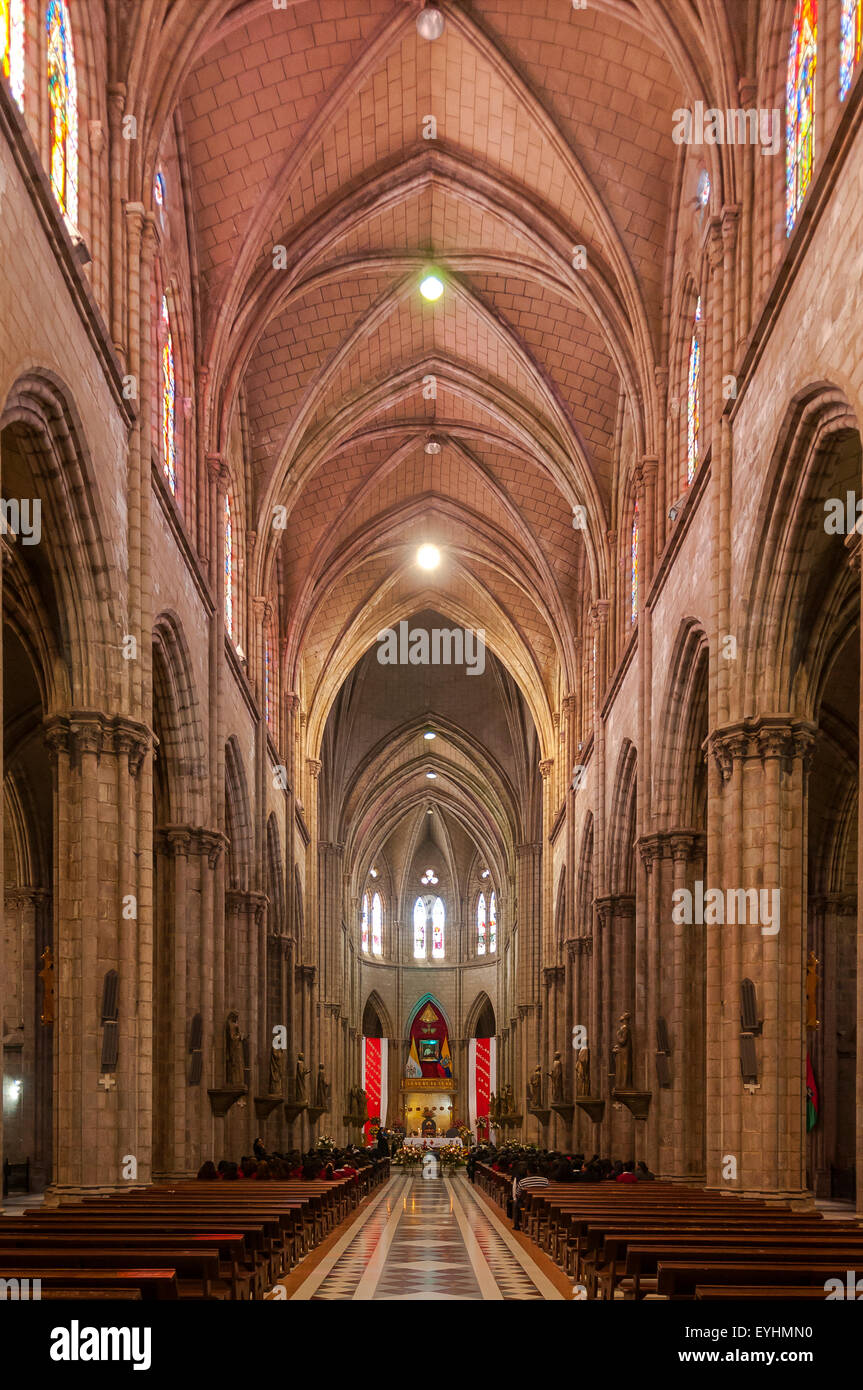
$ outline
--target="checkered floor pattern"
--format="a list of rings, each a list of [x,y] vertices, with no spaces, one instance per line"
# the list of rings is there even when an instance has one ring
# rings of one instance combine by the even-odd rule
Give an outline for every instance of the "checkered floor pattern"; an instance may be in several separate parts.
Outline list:
[[[540,1274],[535,1282],[530,1273],[531,1261],[525,1256],[517,1257],[483,1205],[474,1197],[463,1173],[453,1178],[425,1180],[419,1175],[408,1177],[400,1174],[392,1177],[376,1207],[361,1221],[322,1279],[319,1273],[313,1289],[295,1296],[318,1300],[431,1301],[534,1300],[546,1298]]]

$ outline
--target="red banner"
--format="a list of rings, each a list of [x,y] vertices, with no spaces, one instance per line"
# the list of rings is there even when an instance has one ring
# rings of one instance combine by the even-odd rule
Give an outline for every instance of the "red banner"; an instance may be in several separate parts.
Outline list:
[[[367,1037],[364,1040],[364,1088],[366,1092],[369,1117],[380,1116],[382,1091],[381,1055],[382,1039]],[[364,1127],[365,1142],[370,1143],[370,1126],[368,1122]]]
[[[490,1090],[490,1039],[476,1039],[476,1117],[489,1116]]]

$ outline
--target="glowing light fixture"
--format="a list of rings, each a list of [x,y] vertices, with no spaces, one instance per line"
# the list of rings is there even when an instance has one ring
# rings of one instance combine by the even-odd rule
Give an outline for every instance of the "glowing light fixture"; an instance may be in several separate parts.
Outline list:
[[[436,455],[440,454],[442,447],[438,439],[434,436],[430,436],[425,444],[424,448],[427,455]]]
[[[427,4],[418,15],[416,23],[419,36],[428,41],[435,41],[443,34],[445,26],[445,18],[441,10],[432,4]]]
[[[370,876],[375,879],[378,877],[378,870],[374,867],[370,869]]]
[[[426,730],[423,736],[426,741],[430,741],[436,739],[436,734],[430,730]]]
[[[420,292],[424,299],[430,302],[437,301],[443,293],[444,289],[444,285],[442,280],[437,274],[431,273],[427,273],[420,283]]]
[[[438,548],[431,544],[424,544],[419,547],[417,554],[417,563],[424,570],[431,571],[437,568],[440,563],[440,552]]]
[[[437,775],[435,772],[430,771],[426,773],[426,778],[432,780],[436,779]]]

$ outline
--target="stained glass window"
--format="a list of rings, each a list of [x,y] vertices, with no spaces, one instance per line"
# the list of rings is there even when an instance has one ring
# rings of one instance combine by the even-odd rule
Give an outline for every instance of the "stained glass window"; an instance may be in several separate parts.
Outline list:
[[[844,100],[850,87],[854,71],[860,59],[863,48],[863,0],[842,0],[840,19],[840,72],[839,91],[840,99]]]
[[[165,203],[166,187],[163,173],[159,170],[156,174],[154,182],[154,198],[157,206],[163,207]]]
[[[367,893],[363,895],[362,904],[361,937],[362,950],[367,953],[369,949],[369,897]]]
[[[413,915],[414,933],[414,958],[426,958],[426,908],[422,899],[418,898],[415,903]]]
[[[225,621],[229,634],[234,636],[233,572],[234,565],[232,511],[230,494],[226,492],[224,514],[224,599]]]
[[[382,901],[379,893],[375,892],[372,900],[371,919],[371,937],[373,954],[380,956],[382,952]]]
[[[638,576],[639,554],[639,511],[637,500],[634,507],[631,536],[631,553],[630,557],[631,581],[630,603],[631,607],[631,624],[635,623],[638,616]]]
[[[162,458],[163,466],[172,494],[176,494],[175,394],[176,389],[173,344],[167,300],[163,294],[161,305],[161,325],[162,415]]]
[[[435,899],[432,911],[432,958],[442,959],[444,955],[444,941],[445,909],[442,901],[439,897]]]
[[[0,0],[0,70],[9,83],[13,97],[22,113],[24,106],[24,55],[25,33],[24,0]]]
[[[687,482],[691,483],[699,461],[700,435],[700,344],[699,329],[701,321],[701,299],[699,295],[696,304],[693,331],[690,343],[687,388]]]
[[[486,952],[487,911],[485,895],[482,892],[479,897],[477,908],[477,954],[483,956]]]
[[[813,161],[815,85],[817,38],[817,0],[798,0],[789,50],[786,90],[786,234],[791,234],[798,212],[811,180]]]
[[[706,169],[702,171],[699,179],[697,196],[699,205],[703,208],[707,206],[710,196],[711,186],[709,174]]]
[[[50,175],[53,191],[70,227],[76,228],[78,211],[78,123],[76,74],[68,5],[65,0],[50,0],[46,12],[46,25],[48,37],[47,70],[50,107]]]
[[[490,897],[489,909],[488,928],[488,947],[489,953],[496,953],[496,895],[493,890]]]

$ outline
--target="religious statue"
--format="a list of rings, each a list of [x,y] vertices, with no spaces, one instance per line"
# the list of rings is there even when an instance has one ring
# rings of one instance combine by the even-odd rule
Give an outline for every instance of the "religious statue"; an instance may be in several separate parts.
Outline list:
[[[324,1063],[319,1063],[316,1087],[316,1106],[326,1111],[329,1109],[330,1085],[327,1083]]]
[[[305,1102],[306,1098],[306,1086],[305,1079],[310,1073],[310,1068],[305,1067],[304,1053],[298,1052],[295,1073],[295,1093],[294,1098],[295,1102]]]
[[[349,1118],[352,1122],[356,1121],[358,1117],[357,1090],[356,1086],[350,1086],[348,1093],[348,1102],[347,1113]]]
[[[227,1016],[225,1028],[226,1063],[226,1085],[233,1087],[243,1087],[245,1083],[245,1068],[244,1039],[239,1026],[239,1013],[236,1009],[232,1009]]]
[[[806,975],[806,1029],[817,1029],[819,1025],[817,1014],[818,959],[813,951],[810,951],[807,958]]]
[[[494,1091],[491,1091],[489,1101],[489,1120],[491,1125],[496,1125],[499,1120],[499,1102]]]
[[[629,1024],[631,1016],[629,1012],[624,1012],[619,1017],[619,1024],[616,1036],[618,1041],[612,1050],[615,1061],[615,1069],[614,1073],[615,1081],[614,1090],[627,1090],[632,1088],[632,1042]]]
[[[43,984],[43,998],[40,1018],[41,1024],[47,1026],[55,1021],[54,969],[53,952],[51,946],[46,946],[41,955],[42,967],[38,975]]]
[[[500,1117],[502,1118],[515,1113],[512,1093],[512,1089],[509,1083],[505,1083],[503,1087],[500,1108]]]
[[[590,1049],[583,1046],[578,1052],[575,1069],[576,1085],[576,1096],[581,1097],[586,1097],[590,1095]]]
[[[529,1087],[530,1103],[533,1109],[542,1109],[542,1071],[539,1063],[537,1063],[533,1071]]]
[[[556,1050],[554,1057],[550,1074],[551,1082],[552,1102],[556,1104],[563,1102],[563,1090],[564,1086],[563,1077],[563,1070],[560,1052]]]
[[[361,1125],[365,1125],[369,1120],[367,1092],[361,1087],[358,1090],[358,1118]]]
[[[284,1092],[285,1070],[285,1053],[283,1049],[273,1046],[270,1053],[269,1066],[269,1095],[277,1095],[282,1096]]]

